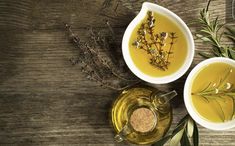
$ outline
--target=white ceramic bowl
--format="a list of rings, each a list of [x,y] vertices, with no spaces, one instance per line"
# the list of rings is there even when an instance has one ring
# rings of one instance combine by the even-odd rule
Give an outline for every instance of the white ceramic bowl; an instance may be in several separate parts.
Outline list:
[[[194,42],[193,37],[188,27],[187,26],[180,17],[179,17],[174,13],[167,9],[156,4],[146,2],[144,3],[143,3],[141,11],[139,13],[128,26],[124,34],[122,42],[122,51],[124,59],[126,63],[129,68],[136,76],[145,81],[150,83],[157,84],[163,84],[171,82],[176,80],[182,76],[189,68],[192,62],[194,55]],[[131,58],[129,50],[129,40],[134,29],[141,21],[146,15],[147,11],[151,11],[155,12],[160,13],[166,16],[180,27],[182,31],[186,37],[188,46],[187,45],[188,51],[187,56],[185,61],[183,65],[174,73],[170,75],[162,77],[153,77],[145,74],[137,68],[132,59]]]
[[[214,130],[226,130],[235,127],[235,119],[227,122],[221,123],[216,123],[210,122],[202,118],[196,110],[193,105],[191,97],[191,86],[194,78],[198,73],[201,69],[213,63],[226,63],[231,65],[235,67],[235,61],[231,59],[220,57],[216,57],[214,58],[208,59],[200,63],[192,70],[187,78],[184,88],[184,100],[187,110],[190,115],[197,123],[206,128]],[[206,81],[206,78],[205,79]]]

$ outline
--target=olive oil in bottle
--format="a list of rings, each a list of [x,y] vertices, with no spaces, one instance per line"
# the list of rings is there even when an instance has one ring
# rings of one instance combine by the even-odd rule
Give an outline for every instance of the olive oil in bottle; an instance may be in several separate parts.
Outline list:
[[[172,110],[170,105],[168,101],[178,94],[174,91],[167,93],[163,92],[150,87],[133,87],[135,88],[128,89],[123,91],[116,100],[113,105],[111,114],[112,118],[112,123],[114,128],[117,133],[115,137],[116,141],[120,142],[121,141],[126,140],[131,143],[140,144],[150,144],[160,139],[165,135],[169,128],[171,124],[172,118]]]

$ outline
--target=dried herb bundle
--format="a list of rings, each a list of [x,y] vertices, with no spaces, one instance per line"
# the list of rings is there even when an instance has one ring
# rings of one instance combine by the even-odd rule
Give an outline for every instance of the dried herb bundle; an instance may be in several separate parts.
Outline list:
[[[233,84],[229,82],[226,82],[227,78],[230,76],[233,71],[232,69],[228,69],[227,73],[225,73],[224,77],[223,77],[218,81],[220,82],[210,82],[205,88],[198,92],[192,93],[192,95],[197,95],[201,97],[204,97],[202,98],[206,100],[205,101],[209,103],[211,100],[215,101],[220,109],[217,109],[221,120],[225,121],[225,115],[222,108],[220,104],[217,100],[219,99],[223,99],[226,97],[228,97],[232,99],[233,101],[233,107],[234,109],[235,103],[235,88]],[[234,111],[230,119],[233,119],[235,114],[235,109],[232,110]]]
[[[169,63],[170,65],[169,56],[174,53],[173,52],[172,50],[175,43],[176,35],[174,32],[167,33],[167,32],[154,33],[155,23],[156,20],[155,19],[153,15],[153,12],[149,11],[147,13],[147,20],[141,24],[140,28],[138,30],[137,39],[133,44],[137,49],[141,49],[146,51],[150,56],[150,64],[158,68],[159,69],[164,71],[168,69]],[[169,48],[167,49],[166,50],[167,44],[167,39],[171,39],[170,40]]]
[[[110,39],[104,35],[99,32],[94,31],[91,27],[89,30],[90,34],[89,35],[89,41],[85,42],[80,40],[80,38],[74,34],[70,26],[66,24],[66,27],[68,31],[71,41],[77,46],[78,50],[78,57],[74,57],[70,59],[70,60],[73,65],[77,64],[81,65],[81,71],[86,74],[87,78],[91,80],[95,81],[101,85],[102,86],[116,90],[121,90],[139,82],[141,82],[135,78],[130,74],[128,72],[128,74],[120,72],[120,66],[116,65],[119,64],[117,59],[116,61],[115,58],[109,50],[110,50],[110,45],[115,42],[113,41],[114,37]],[[106,54],[106,56],[102,55],[99,51],[100,49],[104,50]],[[109,23],[107,22],[108,27],[112,31],[111,34],[115,33],[114,32],[111,27]]]

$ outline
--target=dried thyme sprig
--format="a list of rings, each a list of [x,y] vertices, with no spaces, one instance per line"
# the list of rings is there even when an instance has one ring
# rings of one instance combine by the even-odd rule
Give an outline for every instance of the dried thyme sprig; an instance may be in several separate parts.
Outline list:
[[[150,64],[158,68],[159,69],[164,71],[167,70],[170,63],[169,58],[170,55],[173,54],[172,50],[175,43],[175,39],[177,38],[175,33],[171,32],[169,34],[166,32],[154,33],[155,23],[156,20],[155,20],[153,12],[149,11],[147,13],[147,18],[140,26],[137,32],[137,38],[133,44],[137,49],[141,49],[147,52],[150,56]],[[167,39],[170,39],[170,43],[169,46],[171,46],[167,49],[166,50],[167,44]]]
[[[176,37],[175,33],[170,33],[170,36],[169,36],[171,40],[170,45],[170,46],[167,56],[167,61],[169,61],[169,58],[170,54],[173,54],[172,49],[173,49],[174,41],[177,37]]]
[[[233,30],[234,30],[234,28],[228,27],[226,29],[227,31],[221,33],[220,30],[222,28],[226,25],[222,24],[220,24],[218,20],[218,16],[213,20],[211,20],[209,9],[209,7],[211,0],[209,0],[206,8],[203,8],[200,12],[199,25],[200,23],[201,27],[199,31],[196,35],[196,37],[200,39],[204,42],[208,43],[212,45],[212,53],[200,52],[198,53],[201,55],[207,58],[210,58],[214,56],[231,58],[235,60],[235,46],[233,45],[229,46],[222,43],[221,38],[223,35],[229,37],[227,38],[234,39],[235,37],[235,31],[230,31]]]
[[[224,99],[224,97],[228,97],[232,99],[233,101],[233,109],[234,107],[235,105],[235,88],[233,84],[229,82],[226,82],[227,78],[230,76],[233,71],[232,69],[228,69],[227,73],[220,79],[218,83],[214,82],[210,82],[205,88],[198,92],[194,92],[190,94],[195,95],[202,97],[205,101],[209,103],[212,100],[216,102],[220,109],[216,109],[219,110],[218,112],[221,119],[221,120],[225,121],[225,115],[223,110],[220,104],[217,100],[220,99]],[[230,119],[233,119],[235,114],[235,109],[234,109],[233,110],[233,112]]]
[[[186,116],[181,119],[173,131],[170,135],[165,136],[157,142],[151,145],[154,146],[161,146],[165,145],[169,140],[170,142],[170,146],[176,146],[180,144],[182,146],[189,146],[193,145],[194,146],[198,146],[199,144],[199,135],[197,125],[189,115],[187,114]],[[190,143],[190,138],[192,138],[192,142],[193,144]]]
[[[95,81],[101,85],[101,86],[109,88],[116,90],[122,90],[130,86],[139,82],[139,80],[135,80],[129,79],[125,77],[121,74],[116,72],[115,66],[114,66],[112,62],[108,61],[96,50],[93,48],[98,48],[109,49],[109,44],[108,40],[104,36],[99,33],[97,33],[91,29],[90,30],[90,37],[89,42],[82,42],[79,37],[74,34],[69,25],[65,25],[69,33],[69,35],[72,41],[78,48],[79,57],[75,58],[71,58],[70,60],[73,65],[77,64],[81,65],[81,71],[86,74],[88,80],[89,79]]]

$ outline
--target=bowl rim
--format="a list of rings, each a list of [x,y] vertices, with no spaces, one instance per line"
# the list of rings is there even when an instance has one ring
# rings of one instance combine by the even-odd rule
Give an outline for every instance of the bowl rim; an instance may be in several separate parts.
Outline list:
[[[159,5],[148,2],[144,2],[142,6],[142,8],[138,15],[134,18],[128,26],[124,34],[122,41],[122,52],[124,60],[126,63],[129,69],[139,78],[149,83],[156,84],[164,84],[172,82],[178,79],[182,76],[184,75],[191,65],[193,60],[195,47],[194,42],[193,36],[192,36],[191,32],[188,27],[181,18],[171,11]],[[146,15],[147,11],[149,11],[150,10],[165,15],[171,20],[179,26],[181,30],[184,34],[187,42],[188,47],[187,55],[185,60],[182,66],[175,72],[169,75],[161,77],[154,77],[146,74],[139,70],[137,66],[136,66],[131,58],[129,50],[129,40],[131,36],[131,34],[136,26]]]
[[[197,123],[206,128],[213,130],[227,130],[232,128],[235,127],[235,119],[222,123],[216,123],[208,121],[205,119],[194,109],[193,104],[189,96],[191,89],[192,80],[202,68],[211,64],[216,63],[226,63],[231,65],[235,67],[235,61],[231,59],[222,57],[215,57],[213,58],[207,59],[201,62],[195,66],[188,76],[185,83],[184,88],[184,102],[187,110],[189,114]]]

